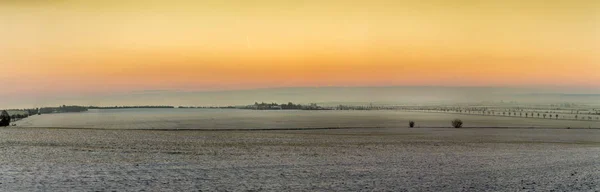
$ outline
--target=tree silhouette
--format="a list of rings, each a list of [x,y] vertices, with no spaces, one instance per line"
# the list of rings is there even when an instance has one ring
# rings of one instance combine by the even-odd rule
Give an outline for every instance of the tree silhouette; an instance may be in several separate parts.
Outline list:
[[[0,114],[0,126],[9,126],[10,124],[11,118],[7,111],[3,110]]]
[[[559,115],[557,113],[555,116],[557,120],[559,116]]]
[[[543,118],[545,119],[547,115],[548,114],[543,114]]]

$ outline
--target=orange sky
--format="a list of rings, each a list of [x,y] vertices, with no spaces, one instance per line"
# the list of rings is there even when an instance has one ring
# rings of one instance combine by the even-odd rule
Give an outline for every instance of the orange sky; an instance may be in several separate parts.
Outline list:
[[[375,0],[342,1],[338,0],[279,1],[271,0],[245,1],[224,0],[214,1],[92,1],[43,0],[39,1],[0,1],[0,79],[6,83],[1,86],[5,94],[23,94],[35,92],[107,92],[162,89],[196,90],[245,89],[261,87],[430,85],[451,86],[583,86],[600,88],[600,1],[566,0],[544,1],[532,0],[524,2],[515,0],[491,1],[459,0],[454,1],[438,0],[427,1]]]

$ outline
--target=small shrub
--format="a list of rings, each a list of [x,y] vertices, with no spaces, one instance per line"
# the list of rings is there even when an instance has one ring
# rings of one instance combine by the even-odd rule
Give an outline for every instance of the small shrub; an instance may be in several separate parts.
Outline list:
[[[451,122],[453,127],[456,128],[461,128],[463,124],[462,120],[459,119],[455,119]]]
[[[412,128],[414,127],[415,123],[414,121],[409,121],[409,127]]]

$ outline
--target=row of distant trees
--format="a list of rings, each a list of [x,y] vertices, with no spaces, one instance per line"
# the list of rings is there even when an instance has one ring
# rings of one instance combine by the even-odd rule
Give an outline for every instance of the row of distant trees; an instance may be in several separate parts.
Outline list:
[[[486,115],[494,115],[511,116],[515,116],[529,118],[529,117],[534,118],[542,118],[547,119],[545,118],[554,119],[559,119],[560,115],[556,113],[554,114],[548,113],[544,113],[524,112],[526,113],[521,112],[517,113],[518,112],[499,112],[489,111],[485,111],[481,114]],[[591,116],[584,116],[574,115],[572,119],[591,120],[597,119],[595,120],[600,120],[600,116],[593,117]],[[568,116],[567,116],[563,116],[561,117],[568,118]]]
[[[72,105],[70,106],[64,105],[57,107],[47,107],[39,108],[39,113],[41,114],[56,113],[60,113],[79,112],[83,112],[88,111],[88,109],[87,107]]]
[[[400,110],[419,111],[443,112],[452,113],[462,113],[478,115],[488,115],[507,116],[531,118],[558,119],[560,118],[565,119],[588,120],[600,120],[600,116],[597,112],[590,113],[586,116],[580,115],[578,111],[574,110],[571,115],[568,113],[562,113],[558,112],[554,113],[550,113],[550,111],[541,112],[537,112],[527,111],[522,109],[516,110],[505,110],[507,111],[490,110],[486,108],[471,108],[449,107],[418,107],[400,107]]]
[[[244,109],[263,110],[328,110],[328,109],[317,105],[316,103],[311,103],[307,105],[295,104],[291,102],[286,103],[282,104],[274,103],[270,103],[260,102],[262,103],[255,102],[254,105],[250,105],[242,107],[240,107],[240,109]]]
[[[89,106],[86,108],[91,109],[128,109],[145,108],[175,108],[174,106],[162,105],[147,105],[143,106],[107,106],[103,107],[97,106]]]
[[[174,108],[174,106],[153,105],[141,106],[84,106],[72,105],[66,106],[68,105],[61,105],[63,106],[55,107],[44,107],[36,109],[37,112],[41,114],[54,113],[59,113],[80,112],[84,112],[89,110],[90,109],[121,109],[142,108]],[[30,114],[35,114],[31,112],[30,112]],[[30,110],[28,111],[32,111],[34,110]]]
[[[107,106],[103,107],[99,106],[89,106],[67,105],[64,105],[56,107],[43,107],[39,108],[21,109],[10,109],[6,111],[17,111],[25,113],[13,114],[14,118],[24,118],[31,115],[40,114],[59,113],[82,112],[88,111],[90,109],[119,109],[142,108],[174,108],[174,106],[153,105],[141,106]]]
[[[87,107],[72,105],[70,106],[64,105],[57,107],[43,107],[39,108],[19,109],[10,109],[6,111],[13,111],[24,112],[19,114],[15,114],[15,115],[28,116],[39,114],[57,113],[76,112],[83,112],[88,110],[88,108]]]

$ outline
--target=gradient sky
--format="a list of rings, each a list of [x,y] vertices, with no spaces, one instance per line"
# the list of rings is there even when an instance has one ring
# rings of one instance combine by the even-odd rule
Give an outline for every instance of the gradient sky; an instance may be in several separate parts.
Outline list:
[[[194,90],[247,89],[264,87],[348,86],[572,86],[600,88],[600,1],[566,0],[561,1],[543,0],[501,0],[497,1],[463,0],[404,1],[400,0],[312,0],[298,1],[258,0],[164,1],[144,0],[134,1],[9,0],[0,2],[0,65],[3,95],[114,92],[163,89]]]

